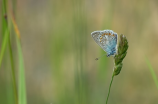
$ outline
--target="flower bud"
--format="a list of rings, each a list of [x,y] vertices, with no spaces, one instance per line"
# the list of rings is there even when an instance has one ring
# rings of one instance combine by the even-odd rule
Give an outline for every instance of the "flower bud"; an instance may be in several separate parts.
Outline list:
[[[118,45],[118,49],[117,53],[114,57],[115,66],[114,67],[114,71],[113,75],[115,76],[119,74],[122,68],[123,64],[122,62],[125,57],[127,53],[128,46],[128,42],[126,38],[122,33],[120,36],[120,40]]]

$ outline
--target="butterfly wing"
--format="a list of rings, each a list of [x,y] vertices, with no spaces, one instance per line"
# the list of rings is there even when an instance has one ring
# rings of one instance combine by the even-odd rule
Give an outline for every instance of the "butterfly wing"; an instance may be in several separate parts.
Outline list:
[[[108,43],[107,38],[105,35],[104,37],[102,36],[103,32],[101,31],[95,31],[91,33],[91,35],[94,40],[104,51],[108,53],[106,49],[108,48],[107,43]]]
[[[108,35],[109,33],[108,37],[107,48],[106,50],[109,52],[107,56],[113,55],[117,53],[117,33],[116,33],[111,30],[106,30],[105,33],[106,31]]]
[[[94,40],[107,54],[107,56],[114,55],[116,53],[117,49],[116,50],[117,44],[117,34],[115,33],[111,30],[105,30],[103,31],[95,31],[91,33],[91,35]]]

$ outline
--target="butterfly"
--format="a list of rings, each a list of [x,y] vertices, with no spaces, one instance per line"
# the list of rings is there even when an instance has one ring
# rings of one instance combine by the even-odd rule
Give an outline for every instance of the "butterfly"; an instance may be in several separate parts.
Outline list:
[[[116,33],[111,30],[105,30],[101,31],[95,31],[91,33],[91,35],[95,42],[107,53],[107,57],[112,56],[110,55],[114,56],[117,52],[117,37],[118,37],[117,33]]]

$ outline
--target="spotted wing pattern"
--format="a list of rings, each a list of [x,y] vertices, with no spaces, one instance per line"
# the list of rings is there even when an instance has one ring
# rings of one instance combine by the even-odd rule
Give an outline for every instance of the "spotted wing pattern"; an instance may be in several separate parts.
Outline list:
[[[117,33],[116,33],[111,30],[105,30],[101,31],[95,31],[91,33],[91,35],[94,40],[107,54],[107,56],[114,55],[117,53]]]

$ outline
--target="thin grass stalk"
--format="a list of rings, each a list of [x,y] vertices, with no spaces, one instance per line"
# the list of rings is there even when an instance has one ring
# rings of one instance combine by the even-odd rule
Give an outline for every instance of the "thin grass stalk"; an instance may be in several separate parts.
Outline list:
[[[4,36],[7,26],[7,0],[3,0],[2,3],[2,36]]]
[[[18,81],[19,85],[18,89],[19,87],[18,92],[18,103],[21,104],[27,104],[26,95],[26,87],[25,82],[26,84],[25,79],[25,70],[24,66],[23,57],[21,45],[20,40],[20,33],[18,27],[14,18],[13,13],[12,15],[12,22],[14,29],[14,30],[16,34],[16,40],[18,52],[19,64],[18,62],[19,68],[19,83]]]
[[[149,69],[153,79],[156,85],[156,86],[158,90],[158,79],[156,75],[152,66],[147,58],[146,59],[146,63]]]
[[[3,37],[2,42],[0,53],[0,67],[1,67],[3,56],[4,58],[4,53],[7,46],[8,39],[9,35],[8,25],[7,18],[7,0],[3,0],[2,3],[2,7],[1,5],[2,9],[2,39]]]
[[[7,45],[8,46],[7,44],[9,44],[9,49],[12,47],[10,47],[11,45],[9,40],[10,32],[8,23],[7,8],[7,0],[3,0],[2,3],[2,36],[3,40],[2,38],[2,43],[0,55],[0,67],[1,67],[3,56],[4,58],[4,53],[6,49]],[[12,82],[13,86],[11,87],[13,87],[14,95],[15,99],[14,97],[15,104],[19,104],[17,102],[17,92],[16,85],[15,74],[13,61],[13,57],[11,56],[11,52],[10,55],[11,61],[11,65],[12,73],[11,71],[12,77]],[[8,100],[10,101],[12,98],[10,96],[12,89],[9,88],[7,91],[11,91],[8,93]]]
[[[112,83],[113,81],[114,75],[113,73],[112,77],[109,88],[108,95],[106,99],[106,104],[108,103],[108,100],[110,93]]]
[[[15,70],[15,65],[14,67],[15,64],[13,58],[13,54],[11,46],[11,43],[9,39],[9,47],[10,59],[11,63],[12,75],[13,88],[15,100],[15,104],[18,104],[18,100],[17,87],[16,83]]]
[[[5,51],[8,43],[9,36],[9,32],[8,28],[7,28],[4,35],[3,40],[1,47],[0,56],[0,66],[1,68],[2,61],[4,54]]]
[[[18,104],[18,95],[17,86],[16,79],[15,70],[15,66],[13,54],[11,42],[11,38],[9,36],[9,48],[10,58],[11,64],[12,74],[13,88],[15,100],[15,104]],[[15,17],[16,10],[16,6],[17,0],[12,0],[12,6],[13,10],[12,8],[13,12],[13,13]],[[10,25],[11,29],[10,27],[11,30],[13,26],[12,26],[10,21]]]
[[[27,104],[26,95],[26,87],[25,82],[26,84],[25,79],[25,74],[24,65],[22,52],[20,40],[17,39],[18,54],[19,56],[19,88],[18,99],[19,97],[18,102],[20,104]]]
[[[117,53],[114,57],[114,66],[113,73],[111,81],[109,88],[109,90],[108,95],[106,100],[106,104],[108,103],[108,99],[109,97],[110,91],[114,76],[118,76],[116,75],[120,74],[120,72],[123,66],[123,63],[122,62],[125,57],[127,53],[128,47],[128,42],[126,37],[122,34],[120,35],[120,39],[117,49],[118,49]]]

